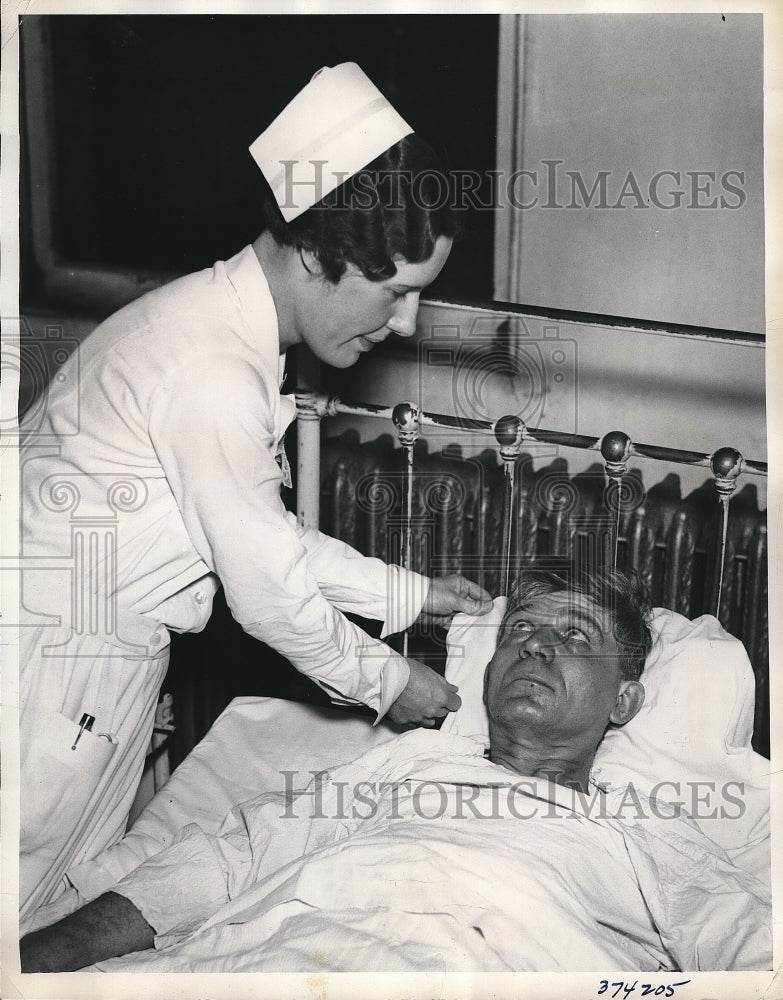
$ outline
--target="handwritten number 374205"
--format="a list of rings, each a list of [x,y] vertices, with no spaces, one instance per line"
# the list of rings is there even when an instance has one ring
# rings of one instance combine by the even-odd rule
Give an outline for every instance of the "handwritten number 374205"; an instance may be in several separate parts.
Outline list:
[[[609,996],[614,999],[620,996],[627,997],[639,986],[641,990],[640,997],[653,996],[657,997],[664,996],[668,998],[673,997],[677,987],[691,983],[690,979],[666,984],[639,984],[637,980],[630,984],[624,981],[612,982],[605,980],[600,980],[600,987],[597,991],[597,995],[605,994],[611,988],[615,988]]]

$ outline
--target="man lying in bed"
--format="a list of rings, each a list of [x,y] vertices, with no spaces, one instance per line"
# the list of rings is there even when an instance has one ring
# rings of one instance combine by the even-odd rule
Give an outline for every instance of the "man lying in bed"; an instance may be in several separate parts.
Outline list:
[[[29,934],[21,943],[23,971],[68,971],[99,963],[104,971],[244,971],[489,970],[730,969],[770,966],[769,902],[763,885],[737,869],[691,820],[632,791],[605,792],[589,782],[592,759],[607,727],[623,725],[637,713],[645,694],[639,679],[651,643],[645,606],[636,585],[620,574],[559,574],[530,572],[510,602],[484,682],[490,725],[490,749],[463,737],[418,729],[374,748],[357,760],[318,777],[303,794],[294,794],[295,778],[285,774],[280,793],[262,795],[236,808],[214,837],[192,825],[183,829],[171,846],[149,859],[109,891],[53,926]]]

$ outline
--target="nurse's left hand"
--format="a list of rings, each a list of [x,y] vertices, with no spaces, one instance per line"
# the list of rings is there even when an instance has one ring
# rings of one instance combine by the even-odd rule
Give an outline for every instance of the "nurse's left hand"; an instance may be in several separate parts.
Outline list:
[[[483,615],[489,612],[493,605],[490,595],[477,584],[458,574],[452,574],[442,577],[433,578],[430,583],[430,587],[419,617],[425,621],[441,624],[448,624],[453,616],[459,612],[474,615]]]
[[[432,729],[437,724],[437,720],[462,706],[457,687],[426,665],[409,657],[407,661],[410,671],[408,683],[389,710],[388,717],[403,728],[411,728],[417,725]]]

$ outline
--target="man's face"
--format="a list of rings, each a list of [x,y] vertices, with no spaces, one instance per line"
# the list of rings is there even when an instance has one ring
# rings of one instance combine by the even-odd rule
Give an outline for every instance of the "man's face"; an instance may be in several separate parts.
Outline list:
[[[452,241],[445,237],[438,237],[431,258],[419,263],[409,263],[403,260],[396,261],[397,271],[394,277],[380,282],[369,281],[356,267],[350,265],[337,285],[332,285],[316,274],[307,284],[306,293],[297,304],[295,320],[300,340],[304,341],[321,361],[339,368],[351,367],[365,353],[394,333],[408,338],[415,333],[420,291],[438,276],[450,253]]]
[[[497,649],[487,669],[485,680],[485,698],[491,722],[512,734],[539,736],[551,745],[566,746],[586,736],[599,742],[609,721],[626,721],[620,718],[613,718],[620,694],[628,683],[621,675],[618,651],[609,615],[581,596],[563,592],[535,597],[506,620]]]

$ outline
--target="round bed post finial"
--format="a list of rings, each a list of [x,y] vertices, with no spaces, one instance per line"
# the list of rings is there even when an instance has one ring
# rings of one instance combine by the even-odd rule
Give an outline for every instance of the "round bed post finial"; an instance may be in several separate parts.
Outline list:
[[[510,583],[510,575],[512,536],[513,508],[516,466],[527,431],[526,423],[519,417],[512,415],[504,415],[494,425],[495,438],[498,442],[500,455],[504,464],[505,484],[503,503],[503,514],[501,550],[503,561],[501,576],[501,597],[508,594]]]
[[[613,565],[616,570],[618,557],[623,480],[628,471],[627,463],[632,451],[632,442],[630,437],[624,432],[616,430],[606,434],[601,441],[600,450],[605,463],[605,469],[609,482],[606,494],[606,504],[610,511],[614,499],[615,515],[613,526]]]
[[[522,445],[526,435],[527,429],[526,425],[522,419],[516,416],[507,415],[500,418],[494,425],[494,433],[499,445],[500,455],[504,462],[508,464],[516,461],[520,454]]]
[[[605,435],[601,442],[600,449],[605,462],[606,473],[610,478],[619,479],[627,473],[627,462],[631,454],[632,444],[630,437],[622,431],[612,431]]]
[[[411,569],[412,553],[412,518],[413,496],[413,450],[420,433],[420,410],[417,404],[409,401],[397,403],[392,412],[392,420],[397,430],[399,441],[405,453],[405,498],[402,555],[401,563],[404,569]],[[408,657],[408,631],[403,632],[403,642],[402,655]]]
[[[404,448],[411,448],[418,439],[420,431],[420,409],[414,402],[406,401],[397,404],[394,408],[392,414],[392,420],[397,430],[400,443]]]
[[[712,454],[710,463],[714,478],[716,489],[720,497],[730,497],[735,491],[738,479],[743,470],[743,457],[739,451],[730,447],[724,447],[717,450]]]
[[[714,599],[715,617],[720,619],[721,604],[725,567],[730,500],[736,488],[738,479],[743,470],[743,458],[740,452],[731,447],[724,447],[715,451],[711,457],[710,464],[721,509],[721,525],[719,537],[716,543],[716,553],[717,573],[714,577]]]

